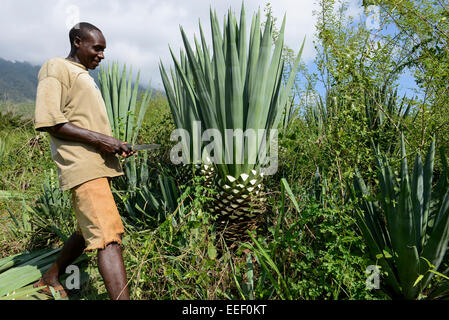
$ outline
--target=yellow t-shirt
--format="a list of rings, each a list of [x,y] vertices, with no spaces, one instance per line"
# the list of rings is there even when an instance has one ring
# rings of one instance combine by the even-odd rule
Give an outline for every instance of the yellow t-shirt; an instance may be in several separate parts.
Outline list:
[[[35,129],[52,126],[63,123],[70,122],[79,127],[111,136],[112,132],[103,98],[94,80],[83,65],[61,58],[54,58],[47,61],[41,68],[38,75],[38,82],[35,111],[34,125]],[[112,177],[124,175],[117,155],[106,155],[99,152],[92,146],[79,142],[63,140],[50,134],[51,155],[57,165],[61,190],[67,190],[90,180],[102,177]]]

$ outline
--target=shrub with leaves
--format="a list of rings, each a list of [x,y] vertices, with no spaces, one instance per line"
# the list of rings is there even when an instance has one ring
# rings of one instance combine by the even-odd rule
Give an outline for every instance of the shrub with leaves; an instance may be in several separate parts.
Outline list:
[[[351,204],[343,204],[337,200],[330,199],[320,203],[307,193],[294,194],[286,180],[284,178],[281,182],[281,197],[277,206],[278,212],[272,225],[269,229],[270,236],[252,235],[251,240],[241,246],[239,252],[247,257],[247,265],[237,271],[235,281],[240,284],[240,298],[273,299],[375,299],[383,298],[378,293],[368,291],[365,286],[366,280],[365,269],[369,259],[364,252],[364,245],[361,238],[354,230],[355,221],[351,214],[353,208]],[[328,191],[338,195],[339,191],[338,184],[333,184]]]

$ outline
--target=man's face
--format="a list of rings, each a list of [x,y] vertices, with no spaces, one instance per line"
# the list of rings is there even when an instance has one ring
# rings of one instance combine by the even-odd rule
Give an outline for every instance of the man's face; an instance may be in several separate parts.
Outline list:
[[[77,56],[81,63],[87,68],[92,70],[96,68],[104,57],[104,51],[106,47],[106,41],[102,33],[96,30],[91,31],[86,33],[84,39],[75,38],[74,44],[77,48]]]

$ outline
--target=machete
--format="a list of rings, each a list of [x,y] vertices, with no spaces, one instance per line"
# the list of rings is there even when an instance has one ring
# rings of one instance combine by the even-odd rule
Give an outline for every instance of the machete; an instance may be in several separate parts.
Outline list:
[[[143,144],[141,145],[130,145],[128,146],[130,151],[148,150],[155,150],[159,148],[161,146],[158,144]]]

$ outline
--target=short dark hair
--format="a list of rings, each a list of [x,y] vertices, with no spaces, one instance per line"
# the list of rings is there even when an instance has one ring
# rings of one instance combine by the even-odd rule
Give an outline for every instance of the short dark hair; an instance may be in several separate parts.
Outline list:
[[[83,41],[85,38],[87,33],[94,30],[101,32],[101,30],[95,26],[89,23],[85,22],[79,22],[73,27],[72,28],[69,33],[69,38],[71,46],[73,46],[73,43],[76,37],[80,37]]]

